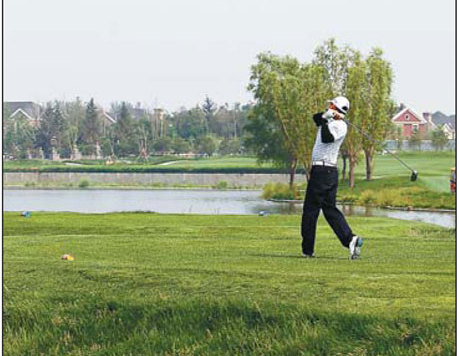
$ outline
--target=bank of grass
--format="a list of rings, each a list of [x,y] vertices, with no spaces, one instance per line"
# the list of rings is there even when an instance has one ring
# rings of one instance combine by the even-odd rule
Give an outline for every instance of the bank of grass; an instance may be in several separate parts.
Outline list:
[[[396,176],[392,177],[381,178],[370,181],[362,180],[358,182],[354,188],[350,188],[345,182],[340,184],[338,191],[337,199],[341,201],[363,205],[370,205],[383,207],[387,206],[400,207],[429,208],[444,209],[455,209],[456,205],[456,195],[449,192],[435,190],[423,180],[420,179],[415,182],[411,182],[408,176]]]
[[[4,172],[86,172],[141,173],[158,172],[163,173],[167,172],[176,173],[186,172],[201,173],[278,173],[287,171],[268,163],[258,164],[256,157],[232,156],[224,156],[204,158],[185,159],[172,156],[160,157],[151,157],[147,162],[121,160],[110,164],[103,161],[59,161],[55,162],[46,160],[26,160],[4,161]]]
[[[410,172],[391,156],[376,156],[373,180],[369,181],[365,180],[365,165],[360,163],[357,167],[354,188],[349,187],[348,181],[342,181],[341,176],[342,162],[339,161],[339,172],[340,180],[337,197],[340,201],[362,205],[426,208],[449,209],[456,209],[455,194],[450,194],[450,169],[455,166],[455,152],[411,152],[398,155],[419,173],[417,181],[410,182]],[[296,184],[295,194],[286,190],[287,184],[277,189],[273,186],[267,187],[264,197],[268,198],[289,199],[293,196],[303,198],[307,183]]]
[[[341,202],[361,205],[383,207],[412,208],[456,209],[456,198],[455,194],[436,191],[431,189],[422,181],[410,182],[407,177],[394,177],[392,178],[382,178],[370,181],[363,180],[356,184],[355,188],[350,188],[346,182],[340,182],[337,195],[337,200]],[[288,184],[276,183],[278,184],[270,183],[265,185],[262,197],[266,199],[285,200],[294,200],[303,199],[305,194],[306,183],[296,184],[293,189],[290,189]]]
[[[349,218],[349,223],[366,237],[362,259],[351,262],[323,218],[318,223],[316,259],[306,260],[299,257],[299,216],[232,216],[164,215],[143,213],[90,215],[63,213],[32,213],[31,218],[21,218],[18,213],[4,213],[3,351],[7,355],[304,355],[455,355],[455,231],[423,224],[382,218]],[[74,262],[60,261],[60,255],[70,253],[76,257]]]

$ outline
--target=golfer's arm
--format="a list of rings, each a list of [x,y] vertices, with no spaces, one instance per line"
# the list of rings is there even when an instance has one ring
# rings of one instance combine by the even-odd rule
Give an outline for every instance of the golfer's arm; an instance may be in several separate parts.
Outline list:
[[[318,114],[313,115],[313,119],[315,123],[317,126],[317,127],[321,126],[322,122],[326,121],[325,120],[322,116],[324,114],[320,113],[316,113]]]
[[[324,143],[330,143],[334,142],[334,137],[331,132],[327,123],[328,122],[323,122],[321,125],[321,141]]]

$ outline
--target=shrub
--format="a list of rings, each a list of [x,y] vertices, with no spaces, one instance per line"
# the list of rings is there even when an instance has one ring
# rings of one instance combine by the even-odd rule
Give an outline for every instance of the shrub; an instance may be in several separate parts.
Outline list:
[[[90,184],[88,180],[84,179],[80,181],[78,185],[79,188],[87,188]]]
[[[412,205],[409,197],[403,195],[401,191],[402,190],[385,189],[376,193],[376,201],[377,205],[382,206],[408,206]]]
[[[371,190],[364,190],[360,195],[358,199],[359,203],[365,205],[369,205],[375,203],[376,199],[376,192]]]
[[[355,195],[351,194],[341,194],[338,198],[339,201],[349,203],[353,203],[357,201],[358,199],[359,198]]]
[[[228,183],[225,181],[219,181],[217,185],[215,187],[218,189],[222,190],[227,188],[228,187]]]
[[[264,191],[262,195],[263,199],[271,199],[288,200],[292,200],[297,199],[298,195],[297,189],[296,187],[290,188],[288,184],[279,183],[273,184],[275,183],[269,183],[264,186]]]
[[[264,186],[263,191],[262,198],[266,199],[270,199],[273,197],[275,190],[275,184],[271,182],[269,183],[268,183]]]

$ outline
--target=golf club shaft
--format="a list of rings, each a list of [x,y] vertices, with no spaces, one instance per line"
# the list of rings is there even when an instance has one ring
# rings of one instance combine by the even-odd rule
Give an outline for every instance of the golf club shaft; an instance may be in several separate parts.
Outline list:
[[[342,119],[350,126],[351,126],[357,130],[364,136],[371,141],[378,144],[378,142],[369,135],[361,130],[361,129],[347,120],[346,119]],[[386,152],[390,154],[395,158],[403,165],[407,168],[413,173],[415,173],[415,171],[410,167],[395,154],[383,147],[381,148]]]

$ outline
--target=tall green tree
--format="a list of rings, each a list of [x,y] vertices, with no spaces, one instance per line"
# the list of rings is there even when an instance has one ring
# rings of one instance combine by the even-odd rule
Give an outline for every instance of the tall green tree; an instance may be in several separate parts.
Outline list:
[[[439,151],[444,149],[448,142],[448,138],[444,131],[443,131],[441,126],[438,126],[436,129],[430,132],[430,137],[434,146],[436,151]]]
[[[347,46],[343,47],[338,46],[334,38],[330,38],[315,49],[313,63],[318,65],[324,68],[324,80],[328,88],[328,94],[330,99],[339,95],[345,95],[347,84],[349,69],[352,66],[355,59],[356,51]],[[347,143],[346,141],[342,146],[339,152],[343,162],[342,179],[345,180],[347,166],[347,162],[350,158],[346,147]],[[351,145],[356,140],[348,140],[348,145]],[[358,161],[356,161],[351,164],[356,165]],[[355,150],[352,146],[350,150]],[[353,156],[351,160],[355,160]],[[354,177],[354,172],[351,173]]]
[[[3,125],[4,130],[3,133],[3,142],[4,154],[16,158],[24,159],[28,157],[32,150],[33,150],[36,138],[36,129],[31,124],[27,118],[21,115],[17,115],[13,118],[10,118],[9,115],[5,115]]]
[[[59,103],[55,102],[54,105],[51,103],[47,103],[45,110],[41,118],[40,123],[37,134],[37,138],[36,143],[37,147],[41,147],[46,157],[48,157],[51,155],[52,147],[51,142],[55,138],[57,145],[58,150],[63,142],[64,134],[67,124],[67,123],[59,107]]]
[[[244,145],[248,151],[255,154],[259,163],[266,162],[270,162],[279,167],[284,169],[288,169],[292,158],[286,147],[282,131],[281,124],[276,118],[274,113],[267,109],[262,105],[255,105],[250,109],[248,116],[248,121],[243,128],[247,134],[243,139]]]
[[[366,180],[372,180],[374,155],[376,150],[379,146],[378,142],[382,142],[391,130],[391,123],[390,119],[395,105],[391,99],[391,92],[393,79],[393,75],[390,63],[383,58],[383,51],[378,48],[374,48],[366,60],[367,70],[367,86],[369,105],[368,115],[363,116],[362,125],[363,130],[371,133],[374,140],[372,141],[364,137],[363,140],[363,146],[366,162]]]
[[[86,110],[85,117],[82,123],[81,134],[81,138],[84,143],[88,145],[95,145],[99,142],[101,134],[101,123],[99,118],[98,111],[93,98],[91,98],[87,105]]]
[[[351,65],[355,54],[354,50],[347,46],[343,47],[338,46],[334,38],[330,38],[321,45],[316,48],[314,54],[313,63],[324,68],[324,80],[329,90],[328,93],[331,98],[339,95],[343,95],[345,91],[348,73],[348,69]]]
[[[304,167],[305,171],[309,172],[310,158],[316,132],[316,128],[311,118],[313,114],[323,108],[326,102],[327,94],[327,88],[324,83],[324,73],[322,67],[311,64],[302,65],[294,58],[289,56],[279,57],[269,53],[263,53],[258,56],[258,63],[252,66],[249,88],[257,101],[258,110],[263,117],[273,117],[279,122],[283,136],[283,142],[290,158],[290,185],[293,185],[296,168],[299,163]]]
[[[345,89],[345,94],[350,102],[350,109],[347,118],[352,124],[358,127],[362,126],[363,117],[369,116],[368,96],[367,87],[362,84],[366,82],[366,65],[359,52],[355,52],[351,66],[348,68],[347,79]],[[355,168],[358,163],[359,155],[362,149],[362,136],[357,130],[350,126],[349,125],[344,144],[344,149],[348,158],[349,164],[349,187],[355,187]]]
[[[180,137],[177,137],[173,139],[171,148],[175,154],[187,153],[188,152],[192,149],[191,148],[190,142]]]
[[[217,146],[215,138],[211,136],[202,136],[197,139],[195,143],[197,148],[197,152],[203,154],[207,154],[205,155],[211,156],[213,155],[217,148]]]
[[[65,135],[68,128],[68,121],[63,111],[63,103],[55,101],[53,108],[53,116],[52,120],[53,124],[53,131],[54,135],[53,136],[56,140],[56,148],[61,149],[65,144]]]
[[[116,121],[114,129],[115,141],[115,145],[114,149],[115,153],[118,157],[138,153],[138,143],[135,134],[134,123],[129,112],[128,107],[125,102],[122,102],[117,122]]]
[[[204,113],[205,117],[205,122],[206,133],[207,135],[210,131],[211,123],[212,123],[214,118],[214,114],[217,108],[216,104],[207,96],[206,95],[204,102],[201,107]]]
[[[413,132],[409,140],[409,146],[413,149],[421,150],[421,147],[423,136],[420,130],[417,130]]]
[[[195,139],[206,134],[206,120],[205,116],[203,112],[198,106],[189,110],[185,108],[174,114],[172,119],[174,126],[175,124],[177,134],[181,137],[188,140]]]

